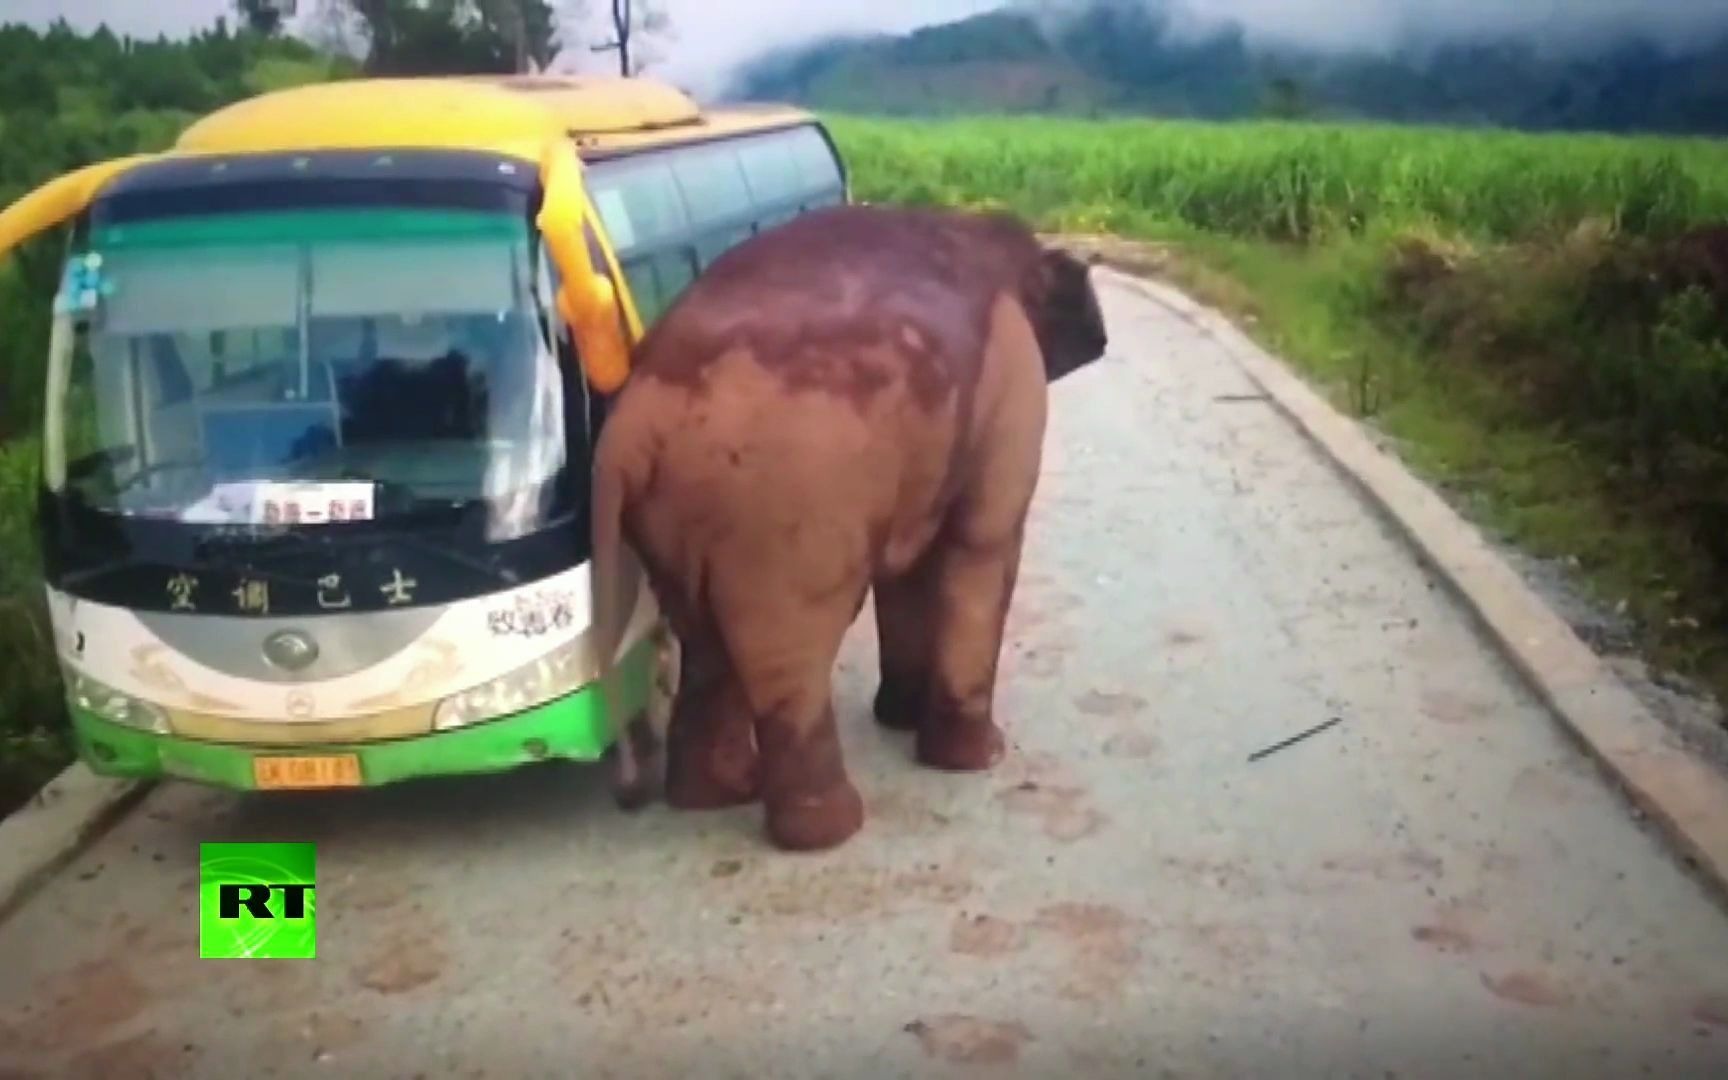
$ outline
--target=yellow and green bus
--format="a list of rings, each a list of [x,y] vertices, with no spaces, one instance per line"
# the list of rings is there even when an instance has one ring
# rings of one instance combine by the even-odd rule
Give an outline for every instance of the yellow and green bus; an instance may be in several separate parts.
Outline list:
[[[545,759],[600,760],[621,727],[596,692],[602,664],[590,645],[590,454],[635,339],[720,253],[780,221],[849,198],[843,161],[814,116],[781,106],[704,109],[675,89],[646,80],[492,77],[358,80],[289,89],[240,102],[195,122],[167,152],[96,164],[43,186],[0,214],[0,255],[37,233],[69,225],[65,275],[54,302],[39,513],[47,592],[77,748],[95,772],[135,778],[173,777],[238,789],[373,786],[418,776],[495,771]],[[620,712],[646,708],[660,615],[641,587],[620,666]]]

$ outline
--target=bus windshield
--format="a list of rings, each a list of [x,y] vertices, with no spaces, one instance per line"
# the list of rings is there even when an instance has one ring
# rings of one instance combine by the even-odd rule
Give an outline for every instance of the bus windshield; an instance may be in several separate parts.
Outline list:
[[[385,210],[292,210],[165,217],[97,229],[77,263],[83,280],[57,303],[46,432],[49,485],[94,510],[127,517],[212,524],[332,525],[409,515],[416,510],[535,496],[566,463],[564,388],[551,342],[532,229],[523,217],[499,211],[405,208]]]

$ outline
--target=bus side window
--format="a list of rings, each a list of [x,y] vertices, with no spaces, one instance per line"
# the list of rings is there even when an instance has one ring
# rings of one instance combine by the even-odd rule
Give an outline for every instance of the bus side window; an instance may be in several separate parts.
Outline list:
[[[674,248],[649,256],[640,256],[624,268],[626,276],[645,329],[653,324],[697,276],[698,270],[693,253],[688,248]]]
[[[765,213],[758,222],[758,232],[766,232],[797,217],[799,212],[797,206],[791,208]]]
[[[634,303],[645,328],[653,323],[666,305],[653,260],[649,258],[638,257],[624,264],[622,268]]]
[[[819,130],[811,125],[796,130],[791,145],[792,154],[797,163],[801,190],[806,194],[806,206],[834,205],[843,199],[843,178],[832,149]]]
[[[652,249],[688,231],[690,223],[671,168],[662,160],[647,159],[595,163],[592,167],[591,192],[604,226],[619,257],[627,258],[640,251]]]
[[[665,252],[656,258],[656,268],[660,278],[665,304],[670,305],[695,279],[699,271],[694,254],[689,248],[679,248]]]
[[[705,270],[726,251],[752,236],[752,229],[748,226],[740,228],[709,233],[698,239],[696,247],[696,258],[700,269]]]
[[[749,139],[740,145],[740,156],[754,201],[759,210],[796,201],[800,193],[800,181],[797,161],[792,155],[789,133],[779,132]]]
[[[676,151],[670,157],[692,228],[699,234],[749,221],[754,209],[750,189],[736,151],[731,145],[721,144]]]

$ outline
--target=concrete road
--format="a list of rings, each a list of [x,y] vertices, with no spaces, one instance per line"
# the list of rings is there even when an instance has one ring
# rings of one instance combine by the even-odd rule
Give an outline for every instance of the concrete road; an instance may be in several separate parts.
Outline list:
[[[875,648],[867,620],[857,626],[836,682],[848,750],[870,807],[866,832],[837,854],[795,859],[765,849],[757,813],[617,815],[592,770],[552,767],[496,778],[330,797],[241,798],[177,785],[162,789],[0,929],[0,1076],[352,1077],[1069,1075],[1684,1076],[1728,1073],[1728,918],[1634,818],[1407,552],[1267,403],[1219,348],[1138,294],[1111,287],[1112,357],[1058,387],[1048,458],[998,699],[1015,751],[995,776],[951,777],[920,770],[867,719]],[[196,845],[221,838],[317,841],[321,955],[312,962],[207,962],[197,959]],[[1258,763],[1250,753],[1334,716],[1343,723]]]

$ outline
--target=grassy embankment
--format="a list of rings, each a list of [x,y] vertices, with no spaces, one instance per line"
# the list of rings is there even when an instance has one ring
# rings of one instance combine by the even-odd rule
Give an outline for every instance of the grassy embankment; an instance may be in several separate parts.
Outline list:
[[[1647,655],[1728,691],[1728,143],[1399,128],[996,119],[918,122],[839,117],[832,123],[851,161],[860,199],[1011,207],[1053,231],[1112,234],[1169,244],[1171,273],[1205,300],[1251,318],[1249,331],[1302,369],[1336,401],[1393,437],[1404,457],[1475,521],[1533,554],[1567,560],[1598,599],[1626,609]]]

